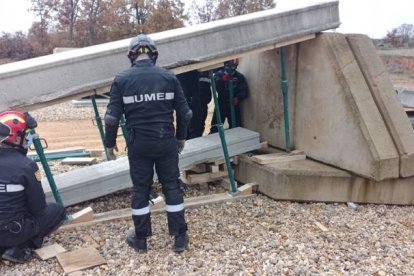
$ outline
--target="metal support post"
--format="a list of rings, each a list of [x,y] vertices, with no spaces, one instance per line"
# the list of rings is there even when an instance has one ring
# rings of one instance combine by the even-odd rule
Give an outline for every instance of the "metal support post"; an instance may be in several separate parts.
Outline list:
[[[285,137],[285,141],[286,151],[289,153],[291,150],[290,134],[289,117],[289,111],[288,90],[288,82],[287,78],[285,61],[284,48],[280,48],[281,71],[281,85],[283,98],[284,120]]]
[[[104,130],[101,117],[100,116],[97,106],[95,95],[92,95],[91,98],[94,110],[96,123],[99,131],[103,146],[105,153],[106,158],[108,161],[108,156],[107,149],[105,145],[105,137]]]
[[[121,128],[126,144],[128,144],[128,132],[126,127],[126,123],[124,115],[122,115],[120,120],[120,124]]]
[[[229,86],[229,94],[230,104],[231,120],[231,124],[230,128],[232,128],[236,127],[236,122],[235,107],[233,102],[234,94],[234,86],[233,81],[231,78],[228,82]]]
[[[59,205],[64,206],[63,203],[62,199],[58,190],[52,174],[49,166],[47,162],[41,142],[39,136],[35,131],[33,128],[30,132],[32,136],[33,143],[45,173],[47,178],[53,195],[55,200]],[[66,220],[70,219],[66,215],[65,220]]]
[[[230,180],[231,185],[231,189],[230,193],[233,195],[239,194],[235,183],[234,176],[230,161],[225,135],[223,126],[221,118],[221,114],[219,109],[219,105],[216,92],[216,86],[213,74],[212,70],[211,72],[210,70],[209,75],[211,80],[212,88],[212,92],[215,105],[215,109],[217,120],[217,126],[222,146],[226,164],[229,178]]]

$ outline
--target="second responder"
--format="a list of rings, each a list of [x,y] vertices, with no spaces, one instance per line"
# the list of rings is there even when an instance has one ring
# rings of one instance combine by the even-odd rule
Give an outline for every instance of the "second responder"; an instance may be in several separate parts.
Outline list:
[[[217,94],[218,98],[219,108],[221,115],[222,122],[224,123],[226,118],[230,128],[232,128],[241,126],[241,119],[240,104],[248,95],[248,86],[244,75],[237,71],[238,59],[234,59],[224,62],[224,67],[215,73],[214,74],[214,80],[216,83]],[[218,131],[216,124],[217,124],[217,119],[215,111],[211,123],[210,133],[214,133]],[[235,122],[233,126],[231,115],[231,106],[233,106],[235,111]],[[233,88],[233,97],[230,99],[230,81]]]
[[[131,178],[133,183],[132,202],[131,201],[132,215],[135,231],[127,235],[127,244],[139,252],[147,252],[147,238],[152,235],[151,217],[149,204],[150,188],[153,182],[154,166],[165,196],[169,233],[176,238],[173,248],[174,252],[182,252],[187,248],[189,241],[185,216],[184,203],[181,182],[179,178],[178,155],[184,148],[187,131],[187,126],[191,119],[192,113],[184,96],[180,83],[174,74],[167,70],[155,65],[158,56],[158,52],[154,41],[148,36],[141,34],[131,40],[129,48],[128,57],[132,64],[130,68],[118,74],[113,81],[110,93],[110,99],[105,116],[105,124],[106,134],[105,141],[108,152],[112,155],[116,142],[117,132],[121,115],[125,114],[129,138],[127,142]],[[176,120],[177,129],[174,128],[174,109],[176,113]]]

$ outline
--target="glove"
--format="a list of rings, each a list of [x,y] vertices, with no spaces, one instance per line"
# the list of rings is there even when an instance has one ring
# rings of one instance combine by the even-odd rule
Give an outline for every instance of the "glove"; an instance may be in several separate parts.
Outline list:
[[[177,140],[177,149],[178,153],[181,153],[183,151],[185,144],[185,140]]]
[[[239,102],[239,99],[236,97],[234,97],[233,100],[233,104],[234,106],[238,106]]]
[[[117,145],[115,145],[115,146],[111,148],[107,148],[107,157],[108,161],[112,160],[116,160],[117,157],[116,156],[114,152],[114,149],[117,153],[118,151]]]

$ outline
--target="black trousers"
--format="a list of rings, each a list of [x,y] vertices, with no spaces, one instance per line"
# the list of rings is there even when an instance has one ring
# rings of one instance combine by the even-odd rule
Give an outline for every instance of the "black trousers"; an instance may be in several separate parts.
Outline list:
[[[185,221],[183,202],[184,202],[181,184],[179,179],[178,156],[176,139],[173,137],[152,141],[136,138],[128,143],[128,155],[130,167],[130,174],[133,184],[133,189],[131,205],[132,211],[132,217],[134,224],[137,238],[144,238],[152,235],[151,220],[149,205],[149,198],[150,188],[153,182],[154,166],[159,180],[162,186],[162,191],[165,196],[167,212],[168,226],[170,235],[178,235],[187,232],[187,225]]]
[[[48,203],[42,215],[36,216],[28,215],[20,219],[10,221],[0,226],[0,247],[4,248],[8,248],[16,246],[20,246],[22,247],[27,246],[33,248],[40,248],[43,242],[43,238],[58,228],[63,223],[66,213],[64,207],[54,203]]]

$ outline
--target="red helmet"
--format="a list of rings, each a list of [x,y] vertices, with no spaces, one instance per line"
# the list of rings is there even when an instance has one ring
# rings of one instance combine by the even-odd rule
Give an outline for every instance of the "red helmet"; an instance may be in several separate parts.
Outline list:
[[[19,137],[23,139],[26,133],[25,133],[28,128],[27,125],[27,117],[25,114],[15,111],[7,111],[0,113],[0,142],[5,141],[12,144],[16,144],[16,138]]]

